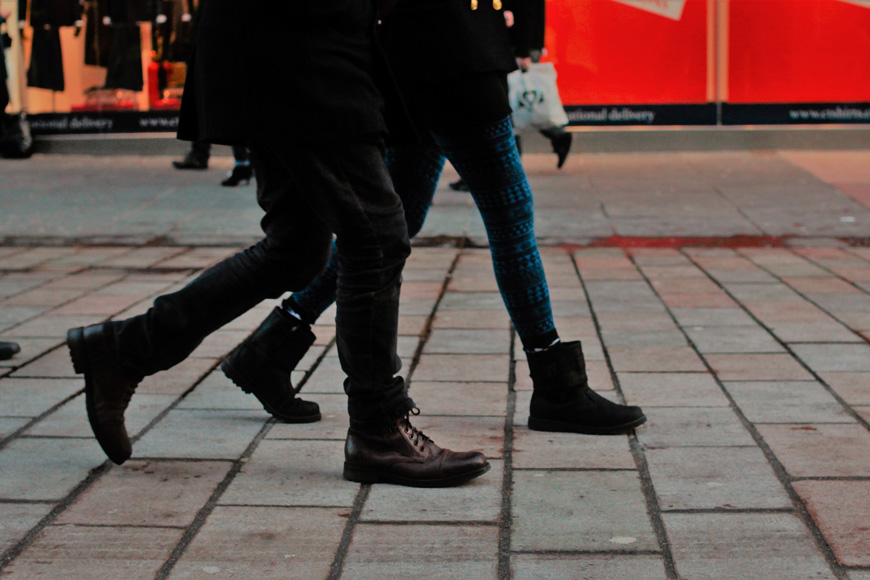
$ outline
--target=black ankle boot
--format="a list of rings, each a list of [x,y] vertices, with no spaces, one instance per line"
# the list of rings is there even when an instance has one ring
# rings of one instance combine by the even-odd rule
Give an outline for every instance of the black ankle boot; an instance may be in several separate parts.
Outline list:
[[[579,341],[556,344],[543,352],[526,352],[534,387],[528,424],[531,430],[555,432],[569,432],[598,435],[604,435],[624,433],[644,423],[646,419],[640,407],[622,405],[614,403],[599,395],[589,388],[582,348]]]
[[[234,187],[239,185],[243,181],[248,185],[253,175],[253,170],[251,165],[235,165],[226,178],[220,182],[222,186]]]
[[[188,169],[203,170],[208,168],[208,157],[190,150],[182,160],[172,162],[174,167],[177,169]]]
[[[279,308],[275,308],[254,332],[230,353],[222,363],[221,368],[225,375],[246,392],[254,394],[272,416],[286,423],[303,423],[319,421],[322,417],[317,403],[296,398],[297,391],[291,383],[291,373],[316,339],[307,324],[287,314]]]

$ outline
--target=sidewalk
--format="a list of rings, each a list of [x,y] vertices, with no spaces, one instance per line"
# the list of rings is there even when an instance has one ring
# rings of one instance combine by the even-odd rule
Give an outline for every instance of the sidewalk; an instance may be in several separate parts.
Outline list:
[[[20,341],[23,352],[0,366],[0,576],[13,579],[60,578],[505,579],[659,580],[664,579],[870,579],[870,249],[860,246],[870,235],[870,151],[583,155],[571,159],[564,172],[553,171],[551,156],[528,155],[551,294],[562,338],[583,340],[592,386],[607,396],[643,406],[650,421],[632,436],[596,437],[532,432],[525,427],[532,384],[495,285],[479,222],[467,196],[440,189],[425,231],[406,268],[399,344],[412,394],[424,413],[414,423],[446,447],[484,449],[494,467],[487,475],[457,489],[429,490],[351,484],[340,478],[342,446],[347,422],[330,312],[315,329],[318,341],[297,372],[304,396],[321,404],[325,419],[312,425],[277,424],[219,372],[219,362],[273,307],[266,303],[214,334],[183,364],[142,383],[127,414],[135,455],[124,467],[107,464],[86,423],[81,378],[75,376],[62,340],[68,327],[144,312],[153,297],[179,286],[256,235],[258,215],[251,190],[216,187],[226,159],[204,174],[167,171],[169,159],[37,157],[27,163],[0,162],[0,298],[0,339]]]

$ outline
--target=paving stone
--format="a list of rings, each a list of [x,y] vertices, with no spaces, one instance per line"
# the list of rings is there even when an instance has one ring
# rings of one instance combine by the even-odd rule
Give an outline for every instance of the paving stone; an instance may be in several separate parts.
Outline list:
[[[855,421],[843,407],[823,386],[816,382],[726,382],[724,385],[748,420],[754,423],[851,423]]]
[[[434,440],[439,446],[457,451],[477,450],[481,451],[488,457],[497,459],[502,457],[504,452],[504,436],[505,418],[498,417],[431,416],[426,413],[412,418],[412,424]]]
[[[649,521],[638,475],[635,471],[602,472],[596,471],[566,472],[562,471],[514,471],[511,550],[524,551],[621,551],[658,550],[659,546]]]
[[[441,302],[439,306],[439,310],[447,311],[482,310],[498,310],[503,311],[505,307],[500,293],[496,292],[457,292],[449,291],[444,294]]]
[[[659,503],[663,510],[712,509],[720,510],[739,509],[791,509],[791,501],[762,452],[757,447],[681,447],[666,449],[649,449],[646,453],[650,473]]]
[[[414,380],[428,382],[438,381],[451,382],[507,382],[510,360],[509,355],[439,355],[431,354],[422,357],[413,375]]]
[[[413,381],[410,386],[410,393],[418,407],[425,410],[428,415],[504,416],[506,412],[508,390],[505,385],[498,383],[461,383],[427,382]]]
[[[642,332],[665,331],[673,330],[676,326],[674,322],[667,313],[658,313],[646,314],[639,316],[630,312],[599,312],[595,310],[603,333],[617,332],[621,331],[626,332]]]
[[[44,338],[25,338],[6,333],[3,333],[2,337],[5,342],[16,342],[22,350],[11,358],[0,362],[0,367],[12,368],[24,366],[35,359],[56,348],[61,344],[60,339]]]
[[[646,346],[644,347],[617,347],[609,349],[612,363],[617,372],[674,372],[679,371],[688,372],[697,371],[704,372],[706,368],[693,349],[688,347]]]
[[[14,372],[12,376],[19,377],[29,377],[48,378],[71,377],[77,376],[73,368],[69,353],[65,347],[61,347],[47,354],[33,362],[23,366]]]
[[[94,317],[107,317],[121,312],[142,300],[145,297],[141,295],[88,295],[77,299],[54,310],[52,314],[59,315],[90,315]]]
[[[0,503],[0,554],[14,546],[54,508],[54,504],[8,504]]]
[[[643,346],[684,347],[689,344],[683,333],[676,329],[665,331],[637,332],[606,332],[602,333],[602,338],[609,348],[615,348],[627,346]]]
[[[627,404],[638,405],[644,407],[728,407],[730,403],[712,376],[707,373],[618,373],[618,379]]]
[[[419,315],[415,316],[407,315],[399,317],[398,332],[398,336],[420,336],[424,331],[430,317]]]
[[[864,427],[859,425],[848,425],[818,424],[816,425],[761,425],[757,427],[760,433],[787,471],[793,477],[870,477],[870,435]]]
[[[856,293],[860,291],[847,282],[837,278],[828,276],[830,277],[808,278],[809,277],[796,278],[784,278],[783,281],[796,291],[802,294],[837,293]]]
[[[357,526],[344,563],[343,576],[357,580],[431,580],[434,569],[440,578],[489,579],[496,580],[497,574],[498,527],[493,526],[429,525],[379,525],[372,524]]]
[[[870,570],[849,570],[848,573],[848,580],[870,580]]]
[[[724,327],[757,326],[757,324],[746,312],[739,308],[728,307],[724,308],[689,308],[675,307],[670,310],[681,326],[688,327],[700,326],[705,327]]]
[[[510,352],[510,334],[506,332],[494,332],[488,329],[470,329],[466,330],[452,329],[434,329],[424,347],[423,354],[501,354]]]
[[[547,554],[516,554],[511,559],[512,579],[517,580],[551,580],[557,578],[570,578],[574,580],[663,580],[667,578],[662,557],[655,556],[613,555],[567,554],[563,555]]]
[[[220,504],[302,506],[351,506],[359,489],[359,485],[342,479],[343,459],[343,441],[308,441],[304,442],[287,440],[263,440],[221,498]]]
[[[340,361],[338,356],[327,356],[322,359],[320,364],[316,367],[304,386],[304,392],[309,393],[344,394],[344,390],[343,386],[346,375],[340,365]],[[293,372],[292,379],[293,384],[298,386],[305,373]],[[407,376],[407,366],[403,366],[400,376]]]
[[[431,489],[383,485],[372,486],[361,515],[361,522],[427,522],[431,521],[452,522],[488,522],[496,524],[500,516],[502,500],[503,461],[491,461],[491,468],[488,473],[465,484],[456,487]]]
[[[26,431],[27,436],[71,437],[94,437],[88,420],[84,395],[80,395],[39,421]],[[137,393],[132,399],[130,405],[125,413],[125,422],[129,435],[134,436],[147,426],[151,421],[171,405],[174,401],[175,397],[164,395],[141,395]]]
[[[707,447],[750,446],[754,445],[754,441],[731,408],[652,408],[646,410],[647,424],[638,428],[637,433],[639,441],[648,449],[674,447]]]
[[[4,571],[4,576],[11,578],[75,578],[79,580],[103,580],[110,569],[113,577],[135,580],[153,578],[170,555],[172,550],[181,537],[183,530],[166,528],[122,528],[73,526],[51,526],[41,532],[33,544]]]
[[[26,418],[0,418],[0,440],[5,439],[26,425],[30,420]]]
[[[0,452],[0,473],[4,474],[0,482],[0,499],[21,500],[45,500],[56,501],[62,499],[82,480],[88,475],[89,471],[107,460],[95,440],[65,439],[42,439],[20,438],[13,441]]]
[[[795,360],[790,354],[745,354],[711,354],[704,356],[721,381],[802,381],[813,380],[812,375]]]
[[[787,343],[816,342],[834,342],[853,343],[862,342],[861,337],[855,334],[852,330],[833,321],[822,323],[797,323],[781,322],[771,325],[771,331],[781,340]]]
[[[865,407],[854,407],[854,410],[866,421],[870,424],[870,406]]]
[[[296,439],[345,440],[349,422],[347,407],[347,397],[343,394],[322,394],[310,395],[304,391],[299,395],[304,399],[319,403],[322,418],[319,422],[301,424],[275,423],[267,434],[267,439]]]
[[[154,428],[149,431],[134,446],[134,458],[165,458],[238,459],[262,428],[267,419],[264,411],[222,410],[181,410],[177,409],[172,411]]]
[[[870,371],[870,344],[795,344],[793,349],[800,358],[815,371],[863,372]]]
[[[593,437],[570,433],[555,433],[532,431],[524,427],[519,427],[514,430],[513,451],[513,468],[521,469],[636,469],[636,464],[630,449],[628,438],[616,436],[612,437]]]
[[[0,380],[0,416],[17,417],[34,417],[40,415],[70,396],[83,390],[83,382],[78,379],[57,379],[51,378],[41,379],[11,378],[7,377]]]
[[[190,393],[178,404],[177,409],[224,409],[263,410],[263,406],[256,397],[243,391],[224,375],[220,369],[213,371]]]
[[[781,513],[754,514],[750,513],[729,514],[715,513],[695,514],[664,514],[664,520],[679,577],[696,580],[742,580],[748,578],[780,578],[792,580],[808,580],[835,579],[809,532],[798,518],[791,514]]]
[[[83,291],[76,289],[48,288],[38,288],[19,294],[2,302],[4,306],[41,306],[52,307],[66,303],[80,297]]]
[[[226,330],[222,329],[215,332],[210,335],[191,353],[190,357],[211,358],[222,358],[228,354],[249,335],[249,332],[236,330]]]
[[[47,338],[52,338],[65,339],[67,330],[74,327],[85,326],[100,322],[100,318],[89,315],[44,315],[14,328],[14,331],[5,333],[9,335],[13,334],[20,337]]]
[[[163,526],[182,527],[189,526],[231,468],[230,462],[128,461],[121,466],[114,467],[85,490],[70,507],[59,516],[55,524],[69,524],[119,526]]]
[[[212,578],[262,578],[266,579],[309,578],[324,578],[328,576],[334,555],[332,546],[338,546],[349,510],[313,508],[246,507],[229,507],[217,506],[168,577],[174,580]]]
[[[757,326],[753,327],[742,326],[736,327],[719,327],[711,328],[694,326],[685,328],[690,339],[702,354],[713,353],[776,353],[785,352],[784,348],[765,330]]]
[[[807,507],[808,511],[832,549],[839,563],[846,566],[870,566],[870,528],[866,525],[870,518],[870,481],[799,481],[794,483],[794,487]]]
[[[136,393],[149,394],[180,395],[188,390],[214,368],[217,363],[217,359],[199,358],[188,358],[177,365],[167,370],[145,378],[137,388]]]

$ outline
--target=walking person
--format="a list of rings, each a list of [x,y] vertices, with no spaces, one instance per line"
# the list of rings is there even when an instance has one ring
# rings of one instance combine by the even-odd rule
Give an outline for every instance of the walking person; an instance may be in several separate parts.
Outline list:
[[[386,482],[423,487],[455,485],[484,474],[490,467],[483,453],[443,450],[409,423],[416,408],[398,372],[401,364],[396,352],[400,275],[410,249],[401,205],[383,163],[381,97],[372,78],[376,52],[372,47],[377,5],[371,0],[321,0],[317,2],[255,2],[241,11],[231,0],[203,0],[194,52],[182,106],[181,138],[250,147],[257,168],[259,203],[266,212],[261,224],[266,236],[257,244],[211,267],[180,291],[158,297],[148,312],[137,317],[69,330],[67,341],[76,371],[84,375],[87,411],[95,436],[111,460],[121,464],[132,454],[123,414],[141,379],[179,363],[210,333],[262,301],[308,285],[327,263],[333,234],[337,235],[337,344],[345,381],[350,422],[345,448],[344,478],[362,483]],[[275,79],[274,62],[293,62]]]
[[[248,185],[253,175],[253,170],[248,147],[241,145],[232,145],[232,152],[234,165],[225,179],[221,181],[221,185],[229,187],[236,187],[243,181]],[[173,168],[185,170],[207,170],[211,151],[211,144],[206,141],[194,141],[186,155],[180,160],[173,160]]]
[[[514,141],[506,88],[506,74],[515,68],[502,12],[483,0],[475,11],[463,0],[424,3],[401,0],[384,21],[380,37],[411,113],[423,134],[423,142],[401,127],[391,132],[392,143],[387,151],[387,165],[397,192],[402,200],[411,238],[421,229],[447,157],[468,185],[486,227],[496,278],[504,302],[524,349],[534,384],[529,423],[531,429],[595,434],[614,434],[628,431],[647,421],[640,407],[615,404],[589,388],[581,343],[561,341],[554,324],[545,275],[534,235],[532,194]],[[274,417],[294,422],[296,410],[290,405],[275,413],[273,402],[292,400],[299,408],[312,403],[296,398],[289,376],[315,339],[310,327],[340,293],[342,247],[340,242],[326,269],[308,288],[289,297],[241,344],[226,358],[221,368],[238,385],[257,396]]]

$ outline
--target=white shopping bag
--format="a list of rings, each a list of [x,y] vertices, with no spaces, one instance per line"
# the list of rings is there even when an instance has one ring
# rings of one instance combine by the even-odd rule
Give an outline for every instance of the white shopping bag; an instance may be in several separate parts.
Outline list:
[[[509,99],[513,112],[512,120],[517,134],[528,128],[539,129],[546,129],[565,126],[569,121],[561,102],[556,81],[556,72],[552,63],[533,63],[527,71],[514,71],[508,75]]]

